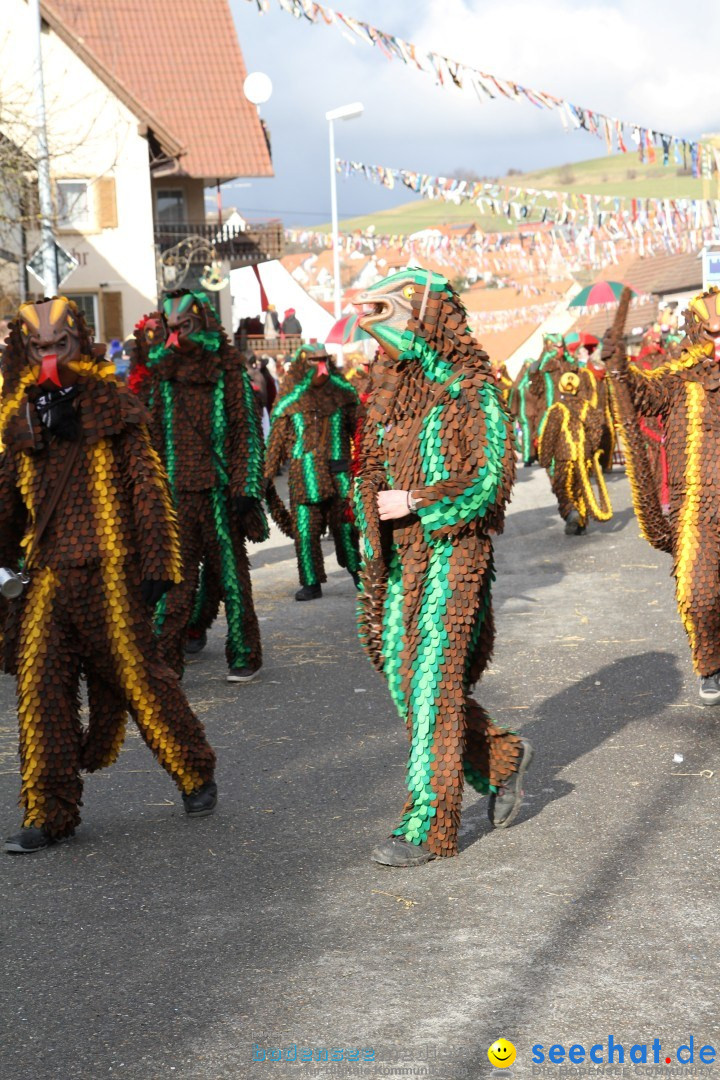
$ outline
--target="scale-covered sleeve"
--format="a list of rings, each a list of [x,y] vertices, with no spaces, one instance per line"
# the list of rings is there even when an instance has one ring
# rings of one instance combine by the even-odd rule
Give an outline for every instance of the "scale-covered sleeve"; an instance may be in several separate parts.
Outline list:
[[[13,569],[17,568],[21,552],[21,541],[25,531],[27,520],[27,512],[18,487],[16,463],[13,453],[6,450],[0,456],[0,566]]]
[[[157,452],[152,444],[148,428],[141,424],[130,424],[121,437],[121,464],[130,496],[136,536],[139,547],[138,554],[143,578],[158,581],[168,581],[178,584],[182,579],[182,571],[177,520],[171,497],[167,475]]]
[[[419,454],[430,453],[429,443],[434,440],[434,454],[442,459],[446,477],[427,487],[413,490],[413,496],[421,502],[418,513],[427,541],[460,534],[470,523],[482,522],[484,530],[501,531],[515,473],[515,460],[512,448],[511,424],[502,404],[499,390],[493,382],[483,379],[464,386],[452,404],[444,409],[434,438],[428,431],[429,419],[421,436]]]
[[[238,363],[225,371],[225,405],[228,430],[228,466],[231,496],[243,496],[258,500],[262,498],[264,486],[265,451],[259,411],[255,403],[251,381],[244,367]]]

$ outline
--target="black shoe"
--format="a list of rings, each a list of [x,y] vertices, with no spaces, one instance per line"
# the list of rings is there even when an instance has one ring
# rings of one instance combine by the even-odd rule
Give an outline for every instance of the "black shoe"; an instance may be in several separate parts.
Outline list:
[[[308,601],[317,599],[322,597],[322,589],[320,585],[305,585],[296,592],[295,597],[295,601]]]
[[[378,864],[393,867],[414,867],[432,860],[435,856],[425,844],[415,845],[397,836],[391,836],[372,851],[370,858]]]
[[[206,631],[202,631],[199,635],[189,637],[185,643],[184,648],[185,655],[189,656],[198,654],[206,647],[207,641],[207,635]]]
[[[501,787],[499,791],[490,795],[488,806],[488,816],[491,823],[495,828],[505,828],[510,826],[517,816],[522,806],[522,783],[524,775],[534,756],[534,751],[531,745],[526,739],[522,739],[522,752],[517,769]]]
[[[355,572],[350,572],[354,583],[357,590],[360,590],[361,586],[360,577],[359,573]]]
[[[531,468],[533,464],[533,461],[524,461],[523,466],[525,468]]]
[[[700,682],[699,696],[701,701],[704,705],[712,706],[720,704],[720,671],[708,676],[701,677]]]
[[[566,535],[581,535],[585,533],[585,527],[581,524],[579,512],[573,508],[570,512],[565,520],[565,526],[564,530]]]
[[[183,794],[182,798],[186,814],[191,817],[208,816],[214,812],[217,802],[217,785],[213,779],[203,784],[197,791],[187,795]]]
[[[31,826],[21,828],[20,832],[5,839],[5,852],[10,853],[34,853],[69,838],[65,837],[56,840],[48,836],[43,828]],[[75,835],[71,832],[70,836]]]
[[[243,668],[229,668],[227,676],[227,682],[248,683],[257,677],[261,670],[261,665],[256,668],[245,667]]]

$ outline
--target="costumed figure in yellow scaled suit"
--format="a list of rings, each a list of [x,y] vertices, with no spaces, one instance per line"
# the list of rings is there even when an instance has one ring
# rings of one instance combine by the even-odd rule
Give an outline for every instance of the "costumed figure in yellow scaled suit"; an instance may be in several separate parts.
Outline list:
[[[5,669],[17,676],[23,828],[4,845],[10,853],[29,853],[72,835],[81,818],[82,770],[91,771],[113,763],[123,741],[126,711],[130,712],[148,746],[179,787],[188,815],[210,814],[215,807],[214,754],[175,677],[157,656],[150,616],[153,604],[181,578],[178,534],[166,476],[150,441],[145,408],[115,376],[114,367],[95,356],[83,317],[72,301],[58,297],[42,303],[24,303],[12,325],[9,344],[3,359],[5,382],[0,424],[5,451],[0,460],[0,567],[17,571],[22,560],[28,583],[23,593],[12,600],[5,624]],[[81,726],[79,684],[84,674],[88,686],[89,728]]]
[[[612,509],[599,462],[604,421],[603,413],[588,400],[578,396],[581,386],[579,373],[568,371],[559,378],[557,399],[547,412],[539,443],[539,460],[550,476],[552,489],[557,499],[559,512],[565,523],[565,534],[580,535],[585,532],[589,516],[603,522],[612,518]],[[591,478],[597,483],[598,498],[593,490]]]

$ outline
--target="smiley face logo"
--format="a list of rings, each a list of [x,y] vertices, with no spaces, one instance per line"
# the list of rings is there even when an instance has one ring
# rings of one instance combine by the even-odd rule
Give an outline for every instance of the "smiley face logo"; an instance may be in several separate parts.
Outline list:
[[[516,1050],[513,1044],[506,1039],[500,1038],[495,1041],[488,1049],[488,1058],[491,1064],[497,1068],[506,1068],[512,1065],[516,1058]]]

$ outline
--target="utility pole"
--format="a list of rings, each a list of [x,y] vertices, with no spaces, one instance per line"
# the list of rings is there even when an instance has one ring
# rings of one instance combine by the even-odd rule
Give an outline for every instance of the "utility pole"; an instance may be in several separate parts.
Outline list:
[[[41,18],[39,0],[29,0],[29,11],[32,22],[31,37],[34,48],[34,90],[36,113],[36,164],[38,179],[38,189],[41,224],[41,246],[43,258],[43,278],[46,295],[52,297],[58,293],[58,278],[55,241],[52,228],[53,209],[50,176],[50,162],[47,135],[42,56]]]

